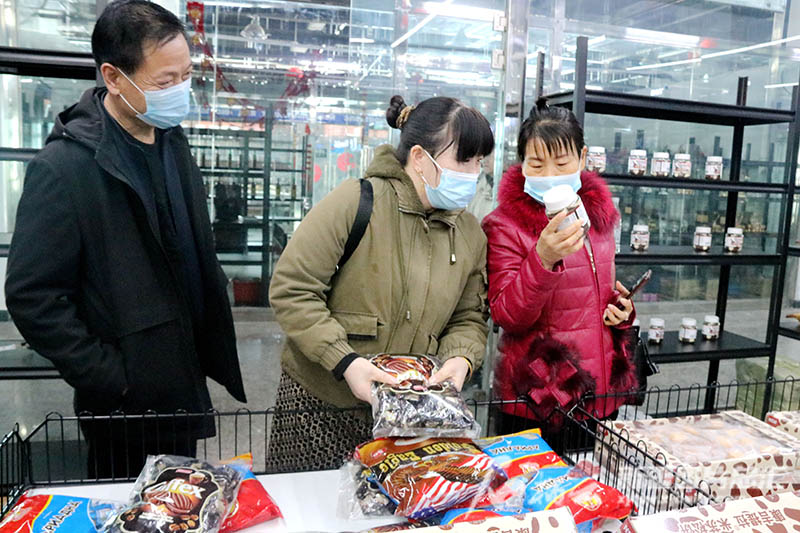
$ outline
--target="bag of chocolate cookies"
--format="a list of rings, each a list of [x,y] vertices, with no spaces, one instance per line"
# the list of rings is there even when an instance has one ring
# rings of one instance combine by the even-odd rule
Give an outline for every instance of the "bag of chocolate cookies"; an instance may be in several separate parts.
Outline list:
[[[115,519],[106,528],[106,533],[218,533],[235,501],[242,481],[242,473],[229,466],[218,466],[196,459],[165,455],[149,456],[134,486],[129,505],[119,512]]]

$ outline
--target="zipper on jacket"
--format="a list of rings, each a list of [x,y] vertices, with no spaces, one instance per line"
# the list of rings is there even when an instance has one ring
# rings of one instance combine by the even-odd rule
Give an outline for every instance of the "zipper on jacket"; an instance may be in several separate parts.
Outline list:
[[[596,294],[599,302],[602,304],[600,297],[600,288],[594,256],[593,250],[588,233],[586,236],[586,242],[584,246],[589,257],[592,270]],[[607,383],[607,379],[605,365],[605,358],[606,354],[605,350],[603,330],[606,326],[604,322],[601,314],[600,318],[601,326],[600,332],[601,360],[601,373],[604,385],[607,384],[610,389],[610,382]],[[607,393],[611,391],[607,390],[604,392]]]

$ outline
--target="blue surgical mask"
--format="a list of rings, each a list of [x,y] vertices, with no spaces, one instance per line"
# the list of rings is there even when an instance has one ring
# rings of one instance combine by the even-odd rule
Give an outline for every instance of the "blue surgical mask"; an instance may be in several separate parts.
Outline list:
[[[553,187],[560,185],[570,185],[577,194],[581,187],[581,170],[574,173],[565,175],[536,177],[523,174],[525,178],[524,192],[528,194],[538,202],[544,204],[543,195]]]
[[[442,174],[437,188],[430,187],[426,179],[422,176],[427,197],[432,207],[444,210],[454,210],[466,208],[475,195],[480,172],[474,174],[455,171],[441,167],[427,151],[424,151]]]
[[[179,84],[164,89],[149,91],[142,91],[122,70],[118,71],[138,90],[144,95],[147,109],[145,113],[141,113],[134,108],[120,92],[120,95],[124,102],[136,113],[138,118],[147,124],[156,128],[165,129],[177,126],[186,118],[190,109],[190,99],[191,77]]]

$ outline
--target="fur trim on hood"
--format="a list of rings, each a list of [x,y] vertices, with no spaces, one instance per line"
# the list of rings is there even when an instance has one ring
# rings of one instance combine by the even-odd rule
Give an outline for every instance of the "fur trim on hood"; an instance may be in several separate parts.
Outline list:
[[[517,164],[509,168],[504,175],[498,189],[498,210],[502,211],[520,222],[525,228],[538,234],[546,227],[549,221],[546,216],[544,206],[535,200],[524,191],[525,178],[522,172],[521,165]],[[595,173],[583,172],[581,176],[582,186],[578,193],[584,204],[594,230],[601,234],[606,234],[612,232],[615,224],[619,219],[619,215],[612,202],[610,190],[602,177]]]

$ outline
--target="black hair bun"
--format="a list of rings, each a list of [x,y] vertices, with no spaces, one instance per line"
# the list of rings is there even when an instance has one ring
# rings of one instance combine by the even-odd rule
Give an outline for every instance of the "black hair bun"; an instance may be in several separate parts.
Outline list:
[[[399,95],[394,95],[390,101],[390,105],[386,112],[386,119],[389,126],[395,129],[399,129],[397,122],[403,109],[407,107],[403,97]]]
[[[547,97],[545,96],[540,96],[540,97],[536,99],[536,108],[540,111],[543,109],[547,109]]]

